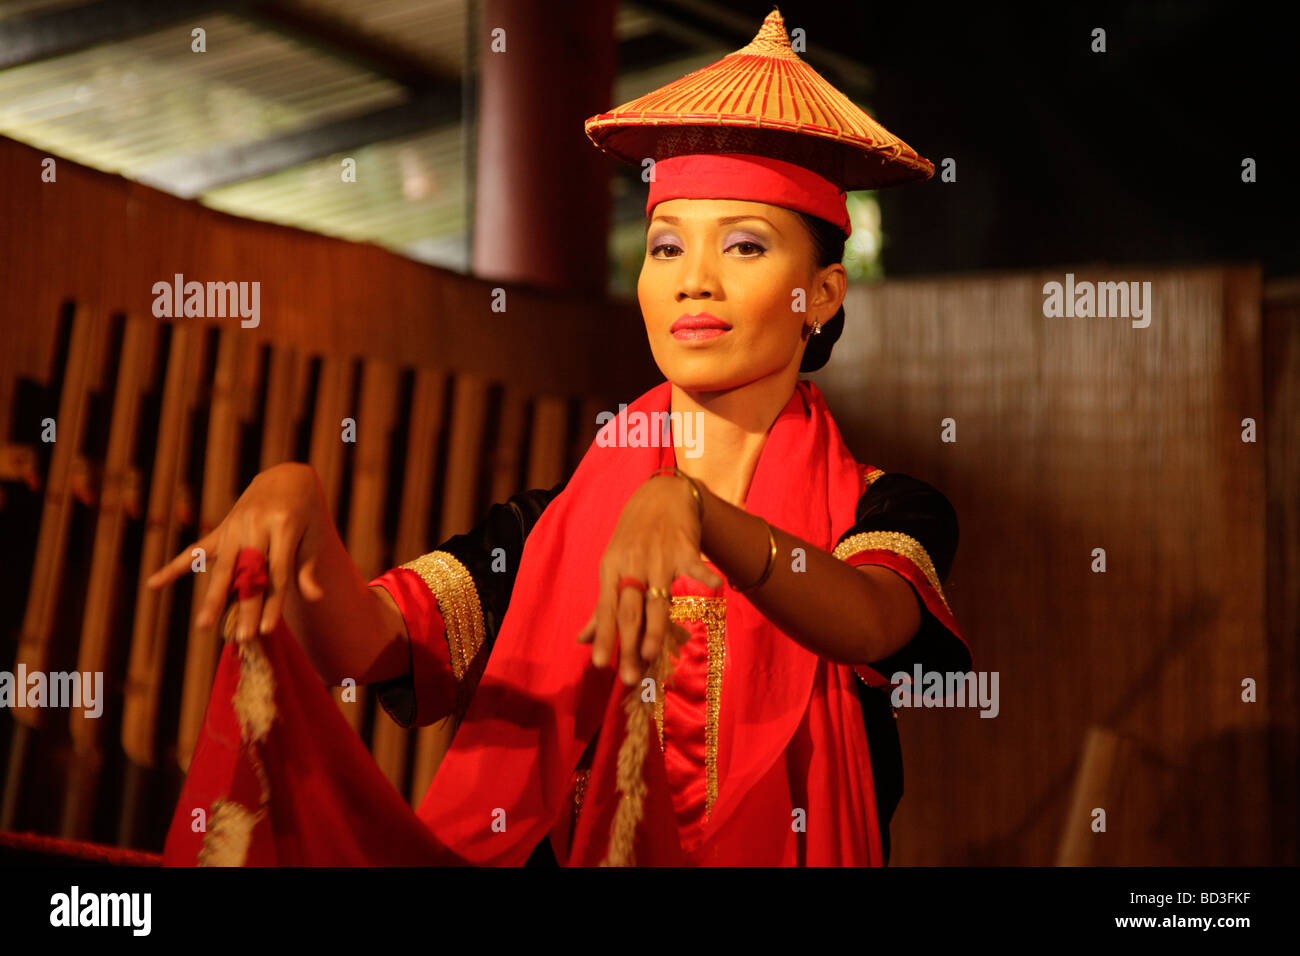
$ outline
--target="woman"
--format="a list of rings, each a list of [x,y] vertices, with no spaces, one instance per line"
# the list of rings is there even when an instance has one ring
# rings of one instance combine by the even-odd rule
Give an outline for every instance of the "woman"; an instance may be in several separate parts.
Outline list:
[[[282,519],[277,533],[259,532],[255,508],[245,508],[226,537],[205,539],[219,556],[203,619],[213,620],[242,546],[269,555],[271,589],[264,608],[253,587],[239,605],[245,642],[260,614],[264,634],[283,616],[328,681],[347,675],[379,683],[381,701],[396,721],[410,727],[452,716],[460,727],[418,811],[429,862],[522,863],[537,849],[576,865],[603,861],[628,787],[623,710],[628,687],[653,714],[656,738],[642,758],[646,796],[635,823],[635,859],[640,863],[883,864],[888,852],[888,818],[902,790],[896,733],[888,705],[889,675],[919,661],[926,670],[969,670],[969,654],[940,590],[956,545],[956,518],[944,497],[921,481],[860,465],[848,452],[817,388],[797,376],[823,366],[842,327],[845,273],[839,259],[850,228],[843,189],[923,178],[933,169],[797,60],[775,10],[751,44],[720,62],[586,124],[594,142],[629,162],[655,159],[647,210],[647,253],[637,290],[653,355],[666,380],[609,421],[568,482],[548,492],[529,492],[493,509],[476,530],[373,580],[366,592],[317,504],[310,519]],[[823,122],[785,129],[684,97],[756,102],[741,93],[765,73],[781,75]],[[332,773],[379,777],[372,763],[334,756]],[[671,420],[671,443],[638,436],[636,422]],[[670,636],[676,658],[667,684],[645,675],[668,667]],[[698,425],[698,445],[684,445],[686,415]],[[273,797],[296,782],[260,780]],[[170,579],[189,561],[188,550],[169,566]]]

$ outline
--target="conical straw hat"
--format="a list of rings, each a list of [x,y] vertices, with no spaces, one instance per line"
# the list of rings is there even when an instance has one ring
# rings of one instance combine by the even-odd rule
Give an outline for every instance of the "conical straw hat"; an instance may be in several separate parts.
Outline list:
[[[795,163],[822,175],[845,190],[866,189],[926,180],[933,174],[934,165],[870,117],[793,52],[782,17],[775,7],[750,44],[657,90],[587,120],[584,128],[594,144],[624,162],[640,166],[645,158],[661,159],[690,153],[751,153]]]

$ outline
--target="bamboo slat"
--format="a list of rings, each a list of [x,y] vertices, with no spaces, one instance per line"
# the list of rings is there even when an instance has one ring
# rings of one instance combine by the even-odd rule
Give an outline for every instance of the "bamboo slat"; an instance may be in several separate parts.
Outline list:
[[[419,369],[414,376],[397,537],[394,545],[395,563],[402,563],[431,550],[425,529],[429,527],[435,502],[436,454],[443,425],[445,375],[429,369]],[[376,718],[371,749],[378,763],[395,787],[403,791],[409,765],[408,754],[414,734],[389,719],[385,713]],[[414,807],[423,794],[419,793],[410,798]]]
[[[527,484],[529,488],[550,488],[563,478],[567,455],[567,408],[564,400],[549,396],[541,396],[536,399],[533,410],[532,433],[533,440],[530,445]]]
[[[52,655],[57,613],[63,588],[69,583],[65,577],[69,527],[72,517],[73,499],[70,488],[79,450],[85,435],[90,392],[100,384],[102,369],[95,360],[104,356],[100,343],[108,328],[89,308],[78,307],[74,316],[71,345],[54,430],[55,440],[45,492],[28,602],[14,668],[24,667],[28,672],[48,670]],[[40,726],[44,713],[43,708],[19,708],[12,711],[15,720],[33,727]]]
[[[259,371],[258,351],[255,342],[235,326],[227,326],[220,333],[208,417],[208,427],[204,458],[203,484],[200,497],[199,526],[203,534],[219,525],[239,497],[240,429],[251,409],[243,396],[254,391]],[[201,628],[194,619],[206,598],[210,575],[193,575],[194,589],[188,632],[176,753],[180,768],[187,769],[199,735],[221,647],[217,623]]]
[[[480,477],[479,468],[486,424],[487,398],[487,383],[476,375],[455,375],[439,542],[468,531],[475,522]],[[454,733],[454,720],[450,717],[420,729],[416,736],[416,752],[410,796],[413,803],[420,799],[429,786]]]
[[[181,525],[176,515],[178,494],[192,436],[191,427],[207,339],[200,328],[179,324],[174,327],[168,355],[159,432],[150,489],[141,562],[142,575],[135,603],[135,614],[125,690],[122,729],[123,747],[131,761],[139,767],[154,767],[156,759],[158,709],[169,634],[173,589],[153,593],[144,584],[144,579],[179,550]]]
[[[364,579],[369,580],[381,572],[384,552],[383,529],[392,437],[396,422],[399,375],[391,365],[380,360],[365,360],[362,370],[360,403],[356,419],[356,440],[351,483],[350,507],[345,526],[348,551]],[[354,702],[349,705],[355,712],[354,726],[358,726],[369,701],[362,675],[351,675],[357,683]]]
[[[142,408],[146,389],[153,380],[158,356],[158,328],[155,322],[130,316],[126,322],[114,397],[90,570],[85,583],[87,593],[76,666],[78,672],[112,674],[113,650],[126,635],[115,633],[123,585],[126,537],[131,521],[141,518],[140,475],[131,458],[134,446],[143,436]],[[99,775],[104,759],[104,730],[112,698],[104,701],[104,712],[97,718],[87,718],[84,708],[72,708],[69,717],[74,756],[65,797],[61,836],[82,839],[88,837],[98,791]]]

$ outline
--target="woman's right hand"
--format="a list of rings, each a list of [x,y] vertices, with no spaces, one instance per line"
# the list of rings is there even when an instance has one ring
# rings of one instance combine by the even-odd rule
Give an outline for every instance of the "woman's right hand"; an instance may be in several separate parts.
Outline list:
[[[147,579],[146,584],[154,590],[169,585],[192,567],[194,549],[203,549],[210,581],[195,623],[201,627],[212,626],[226,603],[236,559],[242,548],[254,548],[266,557],[269,579],[268,591],[239,601],[237,637],[241,641],[251,638],[255,628],[269,634],[279,620],[292,587],[310,602],[325,596],[317,580],[315,565],[323,538],[324,521],[330,521],[319,479],[310,464],[290,462],[277,465],[258,473],[220,524],[204,537],[193,543]]]

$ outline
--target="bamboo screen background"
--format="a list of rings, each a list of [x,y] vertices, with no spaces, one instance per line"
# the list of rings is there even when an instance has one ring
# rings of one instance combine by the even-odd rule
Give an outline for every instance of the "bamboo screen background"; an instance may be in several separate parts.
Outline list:
[[[1264,295],[1256,267],[1208,265],[1188,268],[1062,267],[1059,272],[994,274],[902,281],[851,290],[846,333],[819,379],[848,442],[860,460],[927,479],[947,494],[959,516],[960,542],[946,591],[973,649],[975,669],[1000,672],[1001,713],[987,720],[973,710],[901,710],[906,790],[893,826],[899,862],[913,864],[1235,865],[1296,862],[1298,542],[1297,384],[1300,380],[1300,283],[1277,283]],[[1125,318],[1044,318],[1043,287],[1070,272],[1080,281],[1151,281],[1151,326],[1137,329]],[[1241,702],[1245,677],[1258,682],[1257,703]],[[1106,809],[1107,833],[1091,832],[1096,807]],[[1106,573],[1093,573],[1093,548],[1105,548]],[[955,420],[956,442],[939,440],[944,418]],[[1242,442],[1244,418],[1256,420],[1257,442]]]

